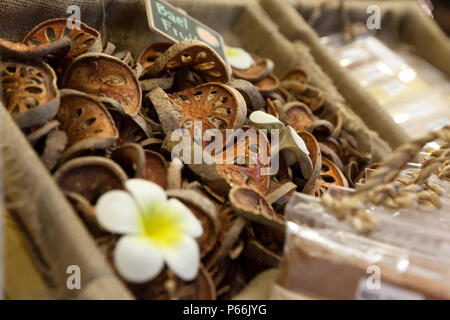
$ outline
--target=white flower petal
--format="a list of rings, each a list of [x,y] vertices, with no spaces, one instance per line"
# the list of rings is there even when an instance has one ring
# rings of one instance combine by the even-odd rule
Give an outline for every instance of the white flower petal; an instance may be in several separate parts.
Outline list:
[[[158,185],[152,182],[142,179],[129,179],[125,185],[127,190],[129,191],[136,201],[142,212],[148,212],[152,211],[155,207],[165,203],[167,198],[164,190]]]
[[[141,220],[139,209],[135,201],[128,192],[120,190],[113,190],[102,195],[98,200],[96,206],[96,217],[99,224],[102,227],[106,230],[114,233],[127,234],[134,234],[138,233],[140,226],[140,218]]]
[[[114,260],[115,266],[118,272],[125,280],[136,283],[143,283],[151,280],[157,276],[161,271],[164,265],[163,254],[149,240],[143,237],[133,236],[124,236],[117,243],[114,253]]]
[[[190,281],[194,279],[197,275],[199,267],[200,258],[200,254],[198,245],[196,241],[190,237],[183,235],[180,239],[174,246],[164,248],[163,252],[165,260],[170,269],[174,272],[177,276],[186,281]]]
[[[182,203],[182,202],[175,198],[172,198],[167,201],[162,210],[170,210],[173,212],[177,213],[178,218],[182,228],[182,232],[190,236],[195,238],[200,237],[203,233],[203,229],[201,223],[188,207]]]
[[[241,48],[237,48],[228,46],[225,46],[225,53],[227,57],[227,59],[231,66],[237,69],[243,70],[247,69],[254,64],[254,61],[250,54]]]

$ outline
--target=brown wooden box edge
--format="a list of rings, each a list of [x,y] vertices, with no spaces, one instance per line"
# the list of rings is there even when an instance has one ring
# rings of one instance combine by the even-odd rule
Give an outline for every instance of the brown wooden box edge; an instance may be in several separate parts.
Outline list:
[[[33,258],[41,268],[53,298],[108,299],[128,299],[133,297],[114,274],[85,228],[23,135],[2,106],[0,113],[0,128],[3,171],[2,176],[5,196],[8,200],[8,206],[20,219],[35,254]],[[278,32],[278,28],[267,16],[260,6],[252,1],[245,3],[241,1],[191,1],[170,1],[205,23],[223,33],[230,45],[240,45],[257,54],[266,55],[275,61],[278,74],[298,64],[298,58],[292,45]],[[113,1],[109,0],[104,2],[106,10],[104,14],[98,2],[83,2],[86,6],[84,11],[89,13],[86,22],[102,31],[107,39],[123,47],[130,47],[133,43],[135,51],[141,50],[137,44],[143,47],[150,39],[142,1]],[[16,21],[20,14],[21,2],[16,1],[0,14],[0,36],[19,39],[36,24],[46,19],[66,15],[68,1],[58,0],[42,7],[35,5],[33,12],[32,2],[27,2],[27,15],[34,19],[21,19],[14,29],[2,28],[10,21]],[[369,137],[374,135],[369,132],[360,119],[346,109],[343,100],[336,92],[341,101],[346,124],[359,140],[366,143],[365,148],[372,149]],[[79,265],[82,273],[82,289],[70,291],[66,287],[67,274],[65,269],[70,265]],[[375,136],[375,139],[385,150],[389,150],[385,142]],[[385,152],[380,149],[376,154],[382,157]],[[314,63],[313,67],[321,72],[320,68]],[[121,34],[120,30],[128,30]],[[6,3],[0,0],[0,5]]]

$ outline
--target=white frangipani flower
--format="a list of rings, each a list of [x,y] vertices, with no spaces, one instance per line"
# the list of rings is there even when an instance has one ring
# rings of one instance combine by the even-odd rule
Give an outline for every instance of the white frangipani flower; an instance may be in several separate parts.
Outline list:
[[[227,46],[225,46],[225,53],[229,63],[233,67],[237,69],[244,70],[248,68],[254,64],[254,61],[250,54],[243,49],[242,48],[238,48]]]
[[[102,195],[99,199],[96,206],[96,215],[98,223],[105,229],[113,233],[123,234],[116,245],[114,253],[114,263],[118,272],[125,280],[136,283],[143,283],[153,279],[162,271],[165,262],[172,271],[183,280],[188,281],[195,279],[199,268],[200,254],[198,245],[195,239],[203,234],[202,224],[183,203],[174,198],[168,199],[164,190],[157,184],[141,179],[131,179],[126,182],[127,191],[119,190],[110,191]]]

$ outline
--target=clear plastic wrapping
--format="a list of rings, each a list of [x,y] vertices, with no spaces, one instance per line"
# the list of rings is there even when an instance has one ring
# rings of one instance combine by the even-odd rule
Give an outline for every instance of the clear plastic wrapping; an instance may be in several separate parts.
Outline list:
[[[367,236],[360,235],[344,222],[339,221],[321,205],[320,200],[300,194],[295,194],[286,207],[287,231],[284,256],[280,269],[280,273],[273,291],[273,298],[292,299],[450,299],[450,236],[444,230],[447,226],[438,228],[438,223],[431,223],[427,220],[423,225],[385,213],[379,212],[379,208],[371,210],[380,221],[379,227]],[[450,220],[441,213],[446,222]]]

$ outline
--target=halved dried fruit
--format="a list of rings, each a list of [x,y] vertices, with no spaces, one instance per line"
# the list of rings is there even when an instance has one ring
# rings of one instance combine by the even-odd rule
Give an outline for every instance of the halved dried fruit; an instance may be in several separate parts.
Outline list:
[[[3,60],[12,59],[15,61],[28,61],[35,60],[42,61],[43,58],[50,59],[56,59],[67,54],[71,47],[71,42],[68,38],[64,38],[56,41],[52,43],[35,46],[28,45],[21,43],[17,43],[11,42],[0,38],[0,58]]]
[[[117,142],[118,146],[128,142],[139,142],[146,139],[151,136],[152,130],[147,124],[143,117],[139,115],[131,116],[124,112],[122,108],[119,103],[119,107],[115,103],[111,104],[109,98],[108,101],[104,100],[108,98],[98,98],[107,108],[108,112],[110,113],[119,132],[119,137]]]
[[[150,66],[154,63],[156,59],[162,55],[165,51],[173,45],[172,43],[162,42],[157,42],[151,44],[144,49],[141,53],[137,61],[140,63],[143,69],[143,75],[147,71]]]
[[[226,195],[232,186],[248,186],[254,188],[263,194],[267,193],[270,181],[270,144],[264,133],[245,125],[241,135],[237,134],[238,143],[229,144],[225,150],[216,154],[212,158],[215,162],[211,164],[204,163],[200,164],[188,164],[189,168],[201,177],[202,181],[214,191],[221,195]],[[255,131],[247,132],[250,128]]]
[[[306,84],[308,81],[308,77],[307,72],[303,69],[299,67],[297,67],[295,68],[290,70],[284,75],[281,78],[282,81],[289,80],[294,80],[299,82],[303,84]]]
[[[2,99],[3,103],[16,122],[21,128],[25,128],[44,123],[45,122],[56,115],[60,102],[59,92],[56,82],[56,76],[52,68],[46,64],[34,65],[9,61],[10,62],[2,62],[0,67],[2,83]]]
[[[114,57],[105,54],[95,53],[88,53],[80,56],[73,61],[66,71],[62,83],[62,87],[74,89],[87,93],[94,97],[108,97],[115,100],[120,103],[124,111],[131,116],[136,115],[140,108],[142,95],[139,83],[136,76],[128,65],[122,61]]]
[[[118,163],[124,170],[130,178],[136,178],[141,177],[144,171],[145,167],[146,158],[144,149],[139,145],[135,143],[125,143],[119,148],[113,151],[111,155],[111,159]]]
[[[61,102],[58,114],[58,119],[61,124],[61,128],[67,133],[68,139],[68,144],[72,145],[82,140],[93,138],[104,138],[111,139],[111,145],[115,142],[118,137],[118,131],[111,116],[103,105],[94,98],[82,92],[68,89],[63,89],[61,92]]]
[[[186,40],[173,45],[168,49],[149,66],[147,71],[142,77],[155,77],[169,71],[181,68],[188,68],[201,75],[205,82],[216,81],[225,83],[230,80],[230,74],[227,66],[220,56],[217,55],[214,50],[203,42],[196,40]]]
[[[344,170],[344,166],[342,161],[336,152],[325,144],[324,144],[321,142],[319,142],[321,152],[322,156],[327,158],[330,160],[342,171]]]
[[[275,213],[270,203],[268,203],[264,196],[252,188],[236,186],[229,191],[229,199],[233,208],[237,213],[250,220],[262,224],[280,231],[284,230],[284,219]]]
[[[318,178],[320,174],[322,166],[322,159],[321,152],[319,144],[313,135],[307,131],[299,132],[300,137],[302,138],[306,145],[310,153],[309,156],[311,160],[313,166],[313,170],[311,174],[303,188],[302,193],[309,193],[313,189]]]
[[[279,86],[279,80],[275,75],[271,73],[266,77],[256,82],[254,82],[254,86],[258,89],[260,93],[264,94],[268,94],[276,90]]]
[[[305,103],[310,107],[312,111],[315,111],[319,109],[323,104],[325,100],[325,93],[320,90],[310,85],[306,85],[306,90],[301,93],[296,97]]]
[[[197,241],[200,247],[201,255],[203,257],[213,249],[218,239],[219,227],[219,219],[217,214],[217,210],[213,202],[198,192],[193,190],[180,190],[171,190],[167,191],[167,196],[176,198],[183,202],[200,221],[203,227],[203,233],[201,237],[197,238]]]
[[[109,138],[104,138],[102,137],[98,138],[90,138],[82,140],[74,144],[66,150],[64,152],[60,160],[60,163],[63,163],[71,159],[78,157],[85,156],[98,155],[105,156],[107,153],[110,147],[114,146],[116,140],[112,140]]]
[[[328,189],[336,186],[343,187],[348,187],[348,183],[343,173],[339,170],[335,164],[326,158],[322,158],[322,167],[320,175],[316,181],[313,191],[312,189],[309,194],[317,197],[321,197],[325,193],[326,193]]]
[[[167,164],[163,156],[156,152],[148,150],[145,150],[145,167],[142,174],[140,178],[153,182],[159,185],[164,189],[167,189],[168,182],[167,179]]]
[[[359,166],[357,162],[358,161],[352,160],[345,166],[344,173],[345,177],[346,177],[350,187],[355,187],[356,179],[359,173]]]
[[[264,107],[265,105],[264,99],[259,91],[255,88],[253,84],[245,80],[241,79],[234,79],[227,83],[227,84],[240,92],[244,98],[247,106],[247,111],[252,111],[257,110]]]
[[[128,287],[137,299],[146,300],[214,300],[217,298],[216,293],[216,288],[211,276],[204,266],[200,263],[198,276],[194,281],[186,282],[175,276],[176,275],[167,268],[166,268],[154,279],[148,282],[141,284],[131,283],[127,283]]]
[[[68,23],[68,18],[58,18],[45,21],[34,27],[24,38],[23,43],[32,46],[38,46],[48,44],[56,41],[64,37],[67,37],[71,40],[72,44],[71,48],[67,55],[67,59],[72,59],[85,52],[102,52],[102,42],[100,33],[96,30],[79,21],[75,21],[79,24],[80,28],[78,28],[73,24]]]
[[[272,115],[277,118],[280,119],[280,116],[277,108],[274,102],[269,98],[266,99],[266,103],[267,113],[271,115]]]
[[[332,133],[332,137],[336,138],[339,136],[342,129],[343,123],[342,113],[338,110],[337,110],[330,120],[330,122],[334,125],[334,129]]]
[[[312,133],[315,137],[328,137],[332,136],[334,129],[335,129],[332,123],[326,120],[322,119],[319,119],[314,121],[308,129],[308,131]]]
[[[232,88],[220,83],[213,82],[201,85],[197,87],[172,94],[167,96],[161,89],[156,89],[148,95],[153,104],[158,114],[166,134],[178,128],[183,128],[190,132],[192,137],[194,137],[194,122],[199,121],[202,123],[203,130],[210,129],[217,129],[221,130],[230,129],[241,127],[244,123],[247,112],[246,104],[244,99],[241,94]]]
[[[242,69],[232,68],[233,74],[236,78],[243,79],[248,81],[255,82],[267,77],[272,71],[274,67],[274,63],[270,59],[266,59],[252,54],[253,62],[255,63],[248,68],[243,70]]]
[[[288,124],[298,133],[307,130],[312,124],[315,120],[314,116],[308,107],[308,106],[301,102],[290,102],[283,107],[284,112],[284,116]]]
[[[110,160],[102,157],[82,157],[72,160],[66,163],[58,169],[54,175],[54,179],[63,191],[74,192],[79,194],[86,198],[94,206],[99,197],[107,191],[124,188],[124,183],[128,178],[125,172],[117,164]]]
[[[218,172],[230,186],[248,186],[254,188],[264,195],[266,194],[269,188],[270,180],[270,144],[266,136],[253,128],[245,126],[243,135],[238,138],[238,142],[230,146],[216,157],[224,157],[221,165],[216,163],[216,168]],[[227,151],[229,153],[231,148],[233,157],[231,163],[227,157]],[[250,129],[255,130],[256,134],[252,134],[246,135],[245,132]]]
[[[353,142],[352,136],[346,136],[342,135],[339,139],[339,142],[341,146],[339,155],[345,163],[350,161],[353,157],[359,164],[364,165],[368,164],[373,156],[368,152],[363,152],[359,151],[356,147],[356,141]]]

